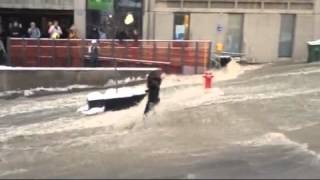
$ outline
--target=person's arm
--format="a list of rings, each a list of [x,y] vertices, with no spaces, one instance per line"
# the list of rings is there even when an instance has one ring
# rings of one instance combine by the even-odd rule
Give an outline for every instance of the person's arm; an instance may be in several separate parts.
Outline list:
[[[50,26],[49,30],[48,31],[48,32],[51,36],[52,32],[53,34],[54,26]]]
[[[91,55],[92,51],[92,46],[91,44],[88,48],[88,53],[90,53]]]
[[[6,51],[3,43],[1,39],[0,41],[0,50],[2,50],[5,54],[6,52]]]
[[[61,36],[63,34],[62,30],[60,26],[58,26],[58,32]]]
[[[41,32],[39,28],[37,28],[37,38],[41,38]]]

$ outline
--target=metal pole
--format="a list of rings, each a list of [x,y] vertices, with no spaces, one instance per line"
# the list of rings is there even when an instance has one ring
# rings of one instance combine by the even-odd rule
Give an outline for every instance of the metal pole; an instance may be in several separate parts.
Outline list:
[[[195,45],[196,45],[195,48],[195,74],[198,74],[198,67],[199,53],[199,42],[196,42]]]
[[[211,41],[209,42],[208,53],[208,59],[207,59],[209,63],[209,65],[208,65],[211,70],[212,66],[212,62],[211,60],[212,52],[213,42]]]
[[[53,47],[53,54],[50,65],[51,67],[54,66],[54,62],[56,61],[56,40],[52,40],[53,45],[52,49]]]
[[[168,44],[167,47],[168,45],[167,49],[168,47],[167,52],[167,61],[170,62],[171,62],[171,45],[169,41],[168,40]],[[169,64],[168,69],[170,66]]]
[[[143,59],[143,42],[141,41],[139,41],[139,59]]]
[[[22,57],[23,55],[22,62],[21,64],[23,65],[25,63],[26,57],[26,43],[24,38],[22,39],[23,45],[23,50]]]
[[[97,55],[96,59],[97,57],[95,64],[95,68],[99,67],[100,65],[100,59],[99,59],[101,52],[100,54],[101,49],[100,51],[101,47],[100,49],[101,43],[101,42],[99,39],[97,42]]]
[[[116,84],[116,93],[118,93],[118,84],[119,86],[118,80],[119,82],[118,78],[119,76],[118,74],[118,70],[117,65],[118,67],[117,63],[117,59],[114,58],[115,54],[115,41],[116,40],[112,39],[112,57],[114,61],[115,76]]]
[[[13,65],[12,64],[11,55],[11,39],[9,36],[7,39],[7,51],[8,57],[7,55],[7,60],[6,64],[9,66]]]
[[[181,73],[183,73],[184,61],[185,46],[184,42],[181,42],[181,61],[180,59],[181,63],[180,61],[181,69]]]
[[[153,41],[153,61],[156,61],[157,57],[156,53],[157,51],[157,45],[155,41]]]
[[[72,67],[71,54],[71,49],[70,45],[71,47],[70,40],[70,39],[67,40],[68,44],[67,42],[68,48],[67,54],[68,52],[67,57],[67,65],[68,67]]]
[[[84,39],[81,39],[80,42],[80,57],[81,63],[80,61],[80,66],[83,67],[85,66],[85,62],[86,60],[85,55],[84,51],[85,53],[84,48]]]
[[[125,55],[126,53],[125,57],[128,58],[129,58],[129,51],[128,42],[129,41],[125,40]]]
[[[37,66],[39,66],[40,68],[41,64],[40,53],[41,53],[40,46],[40,38],[38,38],[37,41]]]
[[[115,54],[115,42],[113,38],[112,40],[112,44],[111,53],[111,57],[114,58]],[[115,61],[113,63],[115,64],[113,64],[116,69],[117,64],[116,66],[117,62],[117,60],[116,59],[112,59]]]

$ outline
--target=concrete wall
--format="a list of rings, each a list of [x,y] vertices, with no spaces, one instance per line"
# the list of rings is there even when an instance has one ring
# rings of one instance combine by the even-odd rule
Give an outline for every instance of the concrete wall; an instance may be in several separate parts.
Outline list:
[[[190,38],[194,40],[210,40],[214,42],[220,41],[224,42],[224,40],[227,28],[228,20],[228,15],[226,14],[220,14],[214,13],[210,14],[200,13],[192,13],[191,15]],[[222,33],[218,33],[217,31],[217,27],[218,23],[222,25],[224,29]]]
[[[280,27],[281,17],[280,19],[280,14],[245,14],[244,23],[244,40],[245,50],[248,55],[247,56],[252,59],[253,62],[270,62],[274,61],[278,59],[278,49],[279,45]]]
[[[153,29],[153,31],[154,29],[155,39],[168,40],[172,40],[173,38],[173,32],[174,18],[174,14],[172,13],[160,12],[155,14],[155,25]]]
[[[80,38],[86,38],[86,0],[74,0],[74,19],[75,25],[78,31],[78,34]]]
[[[169,1],[162,1],[155,6],[154,0],[150,0],[152,3],[151,11],[157,14],[162,14],[161,20],[156,21],[156,36],[155,38],[162,39],[172,38],[173,29],[170,14],[174,15],[174,12],[191,12],[190,39],[195,40],[211,40],[215,42],[220,41],[224,42],[228,23],[228,14],[233,13],[237,13],[244,14],[243,45],[243,50],[248,56],[248,60],[252,60],[258,62],[266,62],[279,61],[278,54],[279,41],[281,22],[281,14],[296,14],[296,21],[295,38],[292,60],[299,61],[306,61],[307,55],[306,41],[320,39],[320,0],[308,0],[303,3],[298,0],[287,0],[280,3],[275,2],[270,10],[271,3],[261,0],[250,0],[244,2],[257,3],[262,6],[249,6],[245,8],[238,3],[241,1],[229,1],[225,3],[221,1],[221,8],[213,8],[215,4],[208,3],[208,7],[200,7],[201,3],[194,0],[192,5],[187,1],[174,1],[177,3],[169,3]],[[219,22],[224,27],[224,31],[220,35],[216,31],[216,26]],[[234,7],[224,7],[231,3],[235,3]],[[285,3],[285,8],[279,8],[283,6],[283,2]],[[170,29],[165,26],[170,24]],[[181,6],[176,5],[180,2]]]
[[[143,39],[155,39],[155,30],[154,30],[156,25],[155,24],[155,13],[153,12],[145,12],[143,16]]]
[[[144,0],[144,5],[143,22],[143,39],[154,39],[154,35],[153,31],[154,23],[153,18],[154,20],[154,14],[155,14],[152,10],[152,9],[154,5],[154,0]]]
[[[228,21],[228,14],[222,14],[214,13],[210,14],[198,13],[191,13],[190,32],[190,39],[197,40],[209,40],[216,41],[220,40],[223,41],[226,32]],[[155,39],[168,40],[173,40],[174,22],[174,14],[167,12],[155,12],[155,26],[153,29],[155,33]],[[216,28],[219,23],[224,27],[224,31],[220,34],[217,33]],[[204,24],[206,25],[204,28]]]
[[[110,86],[115,85],[114,82],[118,76],[120,83],[129,82],[129,80],[134,81],[143,80],[149,72],[159,70],[155,68],[119,68],[118,75],[113,68],[89,69],[82,69],[84,70],[77,69],[65,70],[57,68],[43,69],[42,70],[23,68],[18,69],[0,70],[0,91],[18,90],[22,90],[31,89],[39,87],[49,88],[54,87],[64,87],[72,85],[88,85],[100,87],[106,86]]]
[[[1,0],[0,3],[0,7],[3,8],[17,8],[36,9],[48,9],[67,10],[72,10],[74,7],[74,1],[79,1],[77,0]]]
[[[320,0],[315,0],[315,11],[314,16],[315,14],[314,19],[314,39],[320,39]]]
[[[308,56],[307,44],[306,43],[314,39],[314,16],[312,15],[297,15],[296,18],[296,22],[294,42],[293,56],[293,60],[298,61],[306,61],[306,57]]]

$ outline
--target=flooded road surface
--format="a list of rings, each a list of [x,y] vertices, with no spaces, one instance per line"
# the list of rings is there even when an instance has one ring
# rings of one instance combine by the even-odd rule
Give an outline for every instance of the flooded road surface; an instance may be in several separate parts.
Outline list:
[[[0,178],[188,178],[192,179],[197,178],[320,178],[320,107],[320,64],[303,64],[250,66],[240,67],[232,63],[227,69],[215,73],[216,81],[212,90],[203,91],[201,76],[168,76],[165,80],[160,104],[155,113],[148,118],[145,129],[141,120],[145,101],[133,108],[118,112],[110,112],[96,116],[86,117],[76,112],[78,108],[85,104],[86,93],[65,94],[31,99],[1,100],[0,117]]]

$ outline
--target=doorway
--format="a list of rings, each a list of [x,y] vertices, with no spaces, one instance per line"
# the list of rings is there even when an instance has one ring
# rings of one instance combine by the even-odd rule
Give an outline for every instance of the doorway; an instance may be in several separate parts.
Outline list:
[[[243,14],[229,14],[228,28],[226,37],[225,42],[225,50],[226,52],[237,53],[241,53],[242,49],[243,39],[243,26],[244,18]]]
[[[280,58],[291,58],[292,56],[293,51],[294,37],[296,20],[296,16],[291,14],[285,14],[281,15],[281,25],[280,29],[279,48],[278,53]]]

